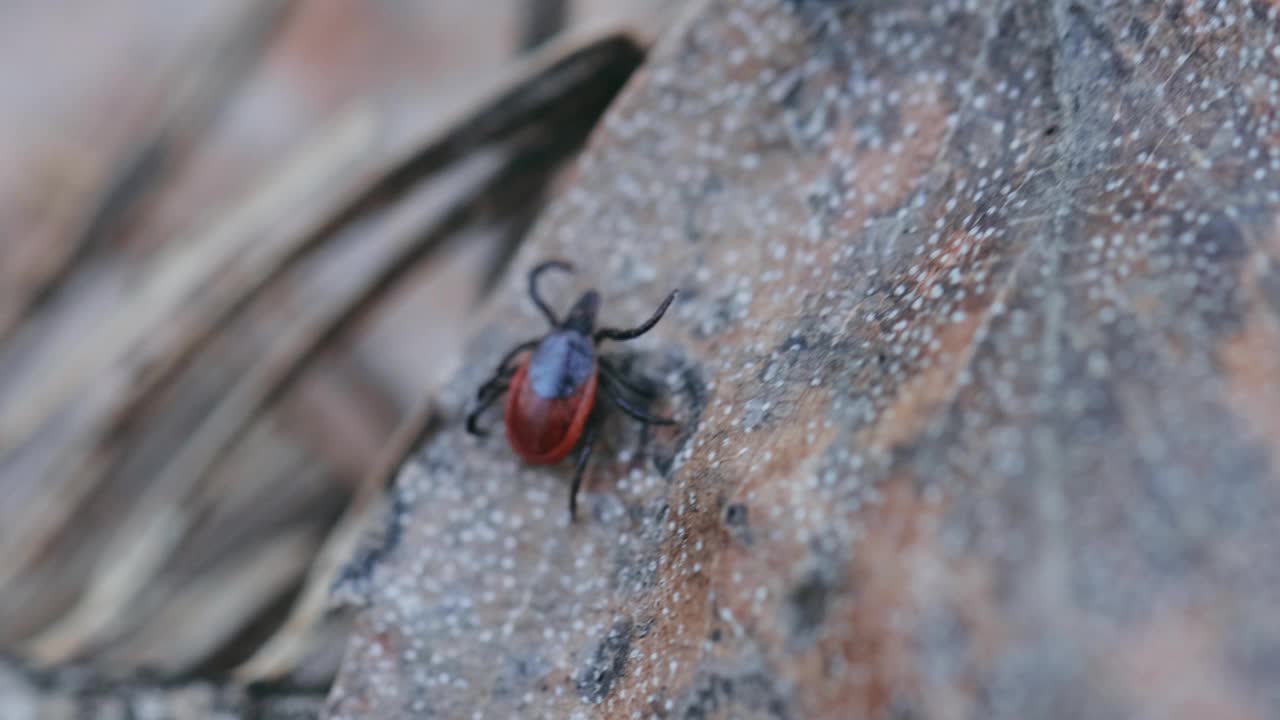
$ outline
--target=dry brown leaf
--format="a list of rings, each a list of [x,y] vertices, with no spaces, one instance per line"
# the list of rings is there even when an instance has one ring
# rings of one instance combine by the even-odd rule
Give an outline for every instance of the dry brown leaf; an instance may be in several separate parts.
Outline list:
[[[633,455],[634,432],[619,421],[593,463],[581,523],[567,523],[568,467],[526,468],[497,437],[481,443],[462,432],[464,404],[505,350],[537,322],[517,274],[493,309],[443,403],[455,423],[429,441],[400,474],[385,543],[361,584],[363,609],[327,714],[333,718],[418,716],[816,718],[1274,717],[1280,714],[1277,547],[1280,485],[1275,456],[1280,379],[1269,375],[1280,313],[1276,242],[1280,10],[1274,3],[713,1],[662,42],[581,161],[575,181],[554,203],[516,269],[551,256],[572,257],[581,272],[548,293],[562,304],[588,286],[604,292],[604,323],[640,318],[673,287],[683,299],[634,351],[640,368],[665,381],[682,432],[658,437],[652,454]]]

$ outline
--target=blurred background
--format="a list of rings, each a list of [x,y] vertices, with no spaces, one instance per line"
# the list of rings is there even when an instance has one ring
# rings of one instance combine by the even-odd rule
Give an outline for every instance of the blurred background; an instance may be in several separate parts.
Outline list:
[[[458,362],[475,313],[504,271],[559,178],[666,21],[675,3],[662,0],[458,0],[350,2],[109,0],[73,3],[14,0],[0,7],[0,388],[0,654],[23,674],[70,672],[111,682],[146,677],[168,682],[196,677],[324,689],[340,661],[348,621],[327,608],[335,570],[377,518],[382,491],[404,454],[440,421],[430,399]]]

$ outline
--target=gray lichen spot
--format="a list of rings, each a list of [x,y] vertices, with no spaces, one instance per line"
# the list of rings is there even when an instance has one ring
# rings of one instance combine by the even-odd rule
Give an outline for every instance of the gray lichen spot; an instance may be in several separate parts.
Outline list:
[[[620,621],[611,628],[607,635],[599,644],[587,664],[579,673],[575,685],[581,697],[589,703],[599,703],[604,699],[626,670],[630,652],[634,625],[629,621]]]

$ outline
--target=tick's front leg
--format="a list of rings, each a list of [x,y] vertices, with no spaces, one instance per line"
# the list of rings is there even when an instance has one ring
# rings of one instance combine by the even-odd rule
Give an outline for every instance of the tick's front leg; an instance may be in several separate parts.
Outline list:
[[[479,391],[476,406],[468,415],[466,421],[466,431],[476,437],[486,437],[488,432],[479,428],[478,423],[479,416],[498,398],[509,389],[508,377],[498,376],[486,383]]]

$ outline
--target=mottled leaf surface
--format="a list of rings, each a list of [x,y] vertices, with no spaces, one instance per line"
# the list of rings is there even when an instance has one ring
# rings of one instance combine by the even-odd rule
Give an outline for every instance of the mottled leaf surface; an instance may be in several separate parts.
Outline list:
[[[570,527],[565,509],[571,467],[524,468],[498,435],[476,442],[457,423],[422,449],[399,475],[390,527],[338,589],[365,608],[329,708],[333,717],[1026,718],[1263,718],[1280,716],[1280,478],[1276,456],[1280,432],[1280,147],[1280,20],[1275,2],[957,2],[789,2],[726,0],[706,4],[671,33],[596,136],[570,187],[548,213],[522,266],[551,255],[573,258],[580,274],[549,291],[564,306],[586,286],[602,289],[606,323],[637,322],[673,287],[683,294],[655,333],[628,347],[633,371],[662,383],[683,429],[654,433],[643,453],[633,424],[612,418],[588,478],[583,521]],[[459,412],[507,346],[542,331],[514,276],[446,399]]]

